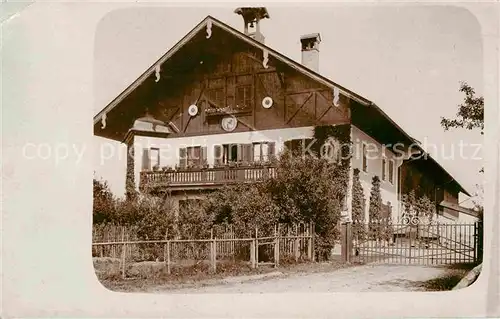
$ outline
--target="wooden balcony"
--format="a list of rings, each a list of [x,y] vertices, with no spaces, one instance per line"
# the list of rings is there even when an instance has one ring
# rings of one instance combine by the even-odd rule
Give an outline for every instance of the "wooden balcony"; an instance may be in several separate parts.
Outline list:
[[[140,191],[146,191],[185,190],[194,189],[209,189],[217,188],[224,185],[241,182],[256,182],[269,177],[275,177],[276,173],[276,168],[272,166],[240,166],[236,167],[227,167],[187,169],[167,171],[143,171],[140,175]],[[148,189],[146,190],[146,184]]]

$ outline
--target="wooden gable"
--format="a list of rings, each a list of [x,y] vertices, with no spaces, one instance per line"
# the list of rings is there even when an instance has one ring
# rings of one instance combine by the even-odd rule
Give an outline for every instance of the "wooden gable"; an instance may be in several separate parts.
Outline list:
[[[124,134],[132,127],[134,120],[145,115],[146,111],[157,119],[169,124],[172,129],[169,137],[225,133],[221,126],[222,118],[229,113],[237,118],[238,124],[234,132],[299,127],[330,124],[342,124],[350,122],[349,99],[340,94],[338,103],[334,104],[334,94],[332,89],[282,62],[269,56],[266,68],[263,62],[264,52],[223,30],[214,27],[213,35],[208,39],[201,33],[193,38],[168,60],[162,66],[159,80],[151,77],[129,95],[108,117],[109,128],[101,130],[97,128],[96,135],[114,138]],[[269,97],[274,101],[271,108],[263,108],[263,99]],[[198,109],[196,116],[190,116],[187,109],[194,104]]]

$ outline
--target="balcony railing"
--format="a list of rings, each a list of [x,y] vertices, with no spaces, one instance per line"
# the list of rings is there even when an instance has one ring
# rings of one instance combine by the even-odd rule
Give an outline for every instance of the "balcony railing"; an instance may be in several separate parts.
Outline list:
[[[162,187],[169,188],[177,188],[197,186],[203,187],[218,186],[240,182],[256,182],[268,178],[272,178],[276,176],[276,168],[271,166],[240,166],[236,167],[226,167],[189,169],[165,171],[145,171],[141,172],[140,180],[141,190],[145,190],[146,186],[154,188]]]

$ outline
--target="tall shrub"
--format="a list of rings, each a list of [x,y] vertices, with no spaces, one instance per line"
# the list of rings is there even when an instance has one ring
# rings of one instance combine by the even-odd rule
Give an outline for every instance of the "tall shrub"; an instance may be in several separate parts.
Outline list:
[[[369,218],[370,222],[373,221],[378,221],[381,219],[382,215],[382,200],[380,188],[380,180],[378,176],[374,176],[372,179],[372,186],[370,194],[369,209]]]
[[[365,227],[365,198],[363,188],[361,184],[359,176],[360,170],[356,168],[353,172],[352,198],[352,213],[353,229],[353,233],[356,238],[360,239],[364,237]]]
[[[97,224],[112,223],[115,218],[116,209],[115,204],[115,200],[114,196],[111,191],[107,182],[108,181],[98,180],[94,178],[93,181],[93,224]]]
[[[369,230],[373,235],[378,236],[381,230],[380,225],[382,221],[382,200],[380,188],[380,180],[378,176],[374,176],[372,179],[372,185],[370,194],[369,207]]]

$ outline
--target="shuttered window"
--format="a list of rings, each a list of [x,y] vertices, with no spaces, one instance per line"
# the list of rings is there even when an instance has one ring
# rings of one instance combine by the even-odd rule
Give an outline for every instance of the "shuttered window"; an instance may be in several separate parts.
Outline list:
[[[269,160],[273,160],[276,156],[276,151],[275,142],[269,142],[268,145],[268,156]]]
[[[186,168],[187,164],[187,149],[185,148],[180,148],[179,151],[179,166],[181,169]]]
[[[387,177],[386,174],[386,159],[384,158],[382,158],[382,180],[385,181]]]
[[[390,183],[394,183],[394,161],[392,160],[390,160],[389,163],[388,173],[389,177],[389,181]]]
[[[308,138],[304,138],[300,139],[294,139],[286,141],[284,143],[285,148],[292,152],[292,154],[299,156],[308,155],[314,155],[315,148],[314,147],[314,143],[315,143],[314,139]]]
[[[222,145],[214,145],[214,163],[217,167],[218,166],[222,165],[223,161],[223,152]]]
[[[160,152],[158,148],[145,148],[144,150],[143,148],[142,165],[142,170],[151,170],[156,167],[157,168],[161,167],[160,166]]]
[[[142,164],[142,170],[151,170],[150,154],[149,149],[143,149]]]
[[[259,142],[253,144],[253,161],[258,162],[265,162],[269,161],[275,157],[275,142]]]
[[[151,166],[153,168],[158,167],[159,169],[160,163],[160,153],[158,148],[151,148],[150,152],[150,156]]]
[[[218,166],[234,162],[250,164],[250,163],[255,162],[268,161],[275,157],[275,142],[261,142],[257,143],[233,144],[214,145],[214,164]]]
[[[368,171],[367,164],[367,146],[368,145],[364,144],[362,146],[362,168],[364,172],[366,172]]]
[[[179,158],[180,160],[179,165],[181,168],[190,167],[201,167],[207,164],[207,146],[193,146],[195,147],[179,148]]]
[[[187,166],[190,167],[196,167],[200,165],[201,161],[201,147],[197,146],[195,147],[188,147],[187,150]]]
[[[253,145],[251,144],[242,144],[242,148],[241,146],[242,152],[242,157],[241,155],[242,162],[247,163],[251,163],[253,160]]]

